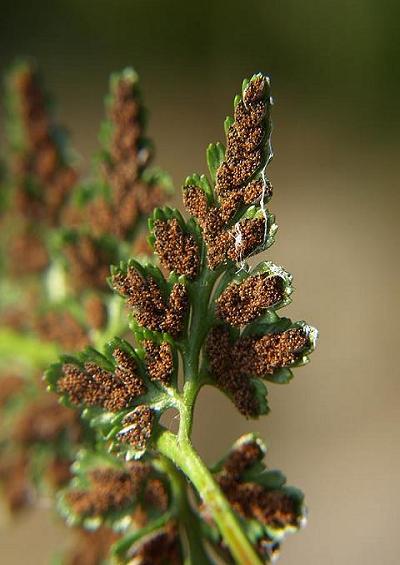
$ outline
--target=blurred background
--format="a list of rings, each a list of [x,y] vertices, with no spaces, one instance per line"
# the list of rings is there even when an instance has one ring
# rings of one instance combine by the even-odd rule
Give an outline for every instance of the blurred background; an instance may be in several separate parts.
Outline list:
[[[97,134],[110,72],[131,64],[140,72],[146,103],[151,110],[150,133],[157,146],[157,164],[171,172],[178,189],[188,173],[205,171],[205,148],[209,142],[223,139],[223,121],[244,78],[259,70],[270,74],[275,104],[273,115],[275,157],[268,171],[276,192],[270,206],[279,223],[278,241],[267,256],[293,273],[297,289],[287,315],[310,322],[320,329],[320,343],[310,365],[298,371],[290,386],[270,386],[271,415],[254,423],[244,421],[220,393],[204,390],[196,415],[195,444],[209,463],[220,456],[241,433],[256,429],[269,444],[268,465],[283,469],[290,482],[305,490],[309,512],[308,528],[285,543],[280,563],[290,565],[352,565],[399,564],[400,544],[398,529],[400,501],[396,482],[400,463],[400,381],[397,362],[399,301],[398,222],[399,211],[398,166],[400,110],[399,99],[400,72],[398,39],[400,4],[392,0],[381,3],[371,0],[302,1],[290,0],[193,2],[152,0],[43,0],[36,2],[3,0],[1,4],[0,63],[2,71],[18,55],[33,55],[40,61],[48,87],[58,99],[62,120],[69,128],[84,171],[97,147]],[[31,514],[15,528],[0,523],[0,562],[10,564],[44,565],[55,548],[65,543],[65,532],[54,524],[53,517],[44,510]]]

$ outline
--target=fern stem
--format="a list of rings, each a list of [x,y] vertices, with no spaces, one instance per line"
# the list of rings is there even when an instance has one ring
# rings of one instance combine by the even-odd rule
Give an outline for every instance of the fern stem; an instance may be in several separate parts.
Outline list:
[[[185,565],[213,565],[213,562],[207,554],[203,542],[201,527],[196,514],[192,510],[187,494],[187,482],[182,474],[171,461],[171,460],[163,456],[160,466],[168,476],[170,481],[178,503],[180,516],[185,529],[188,545],[189,554],[188,558],[185,562]]]
[[[171,460],[187,477],[192,483],[208,508],[219,530],[224,541],[238,564],[243,565],[261,565],[261,561],[244,532],[230,505],[209,471],[193,447],[188,438],[182,437],[178,440],[171,432],[165,430],[160,433],[157,439],[157,446],[160,452]]]

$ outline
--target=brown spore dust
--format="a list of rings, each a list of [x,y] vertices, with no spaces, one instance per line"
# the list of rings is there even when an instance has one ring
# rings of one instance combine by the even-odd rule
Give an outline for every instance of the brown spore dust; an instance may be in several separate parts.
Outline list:
[[[309,343],[309,339],[303,329],[296,328],[273,334],[268,334],[261,337],[240,337],[235,341],[231,339],[228,327],[223,325],[215,326],[210,332],[206,344],[206,353],[209,361],[211,374],[220,388],[229,394],[240,412],[247,417],[256,417],[259,413],[259,405],[254,393],[254,386],[249,377],[261,377],[273,374],[276,369],[290,366],[301,357]]]
[[[147,390],[147,389],[139,373],[135,359],[129,354],[121,348],[117,347],[113,352],[113,356],[117,364],[115,371],[115,377],[122,382],[131,396],[135,398],[144,394]]]
[[[150,151],[144,140],[143,111],[142,105],[135,80],[128,76],[121,76],[113,88],[112,99],[109,109],[109,117],[112,127],[112,137],[108,148],[108,160],[103,163],[103,176],[111,190],[108,198],[98,197],[89,205],[88,220],[97,234],[110,233],[125,240],[131,236],[140,216],[150,214],[154,208],[161,205],[165,199],[164,190],[156,183],[145,182],[142,178],[142,172],[149,163],[152,156]]]
[[[147,405],[139,405],[133,412],[129,414],[123,419],[122,424],[125,429],[118,433],[118,438],[124,443],[128,444],[138,451],[144,451],[151,437],[154,416],[152,411]]]
[[[46,398],[32,403],[27,406],[16,421],[13,431],[13,437],[14,441],[27,447],[36,443],[53,443],[63,438],[63,437],[74,443],[79,440],[81,432],[78,415],[73,411],[59,404],[55,398]]]
[[[88,325],[94,329],[99,330],[105,327],[107,322],[107,308],[103,300],[99,296],[93,295],[86,299],[84,304],[85,314],[85,318]]]
[[[264,452],[255,440],[251,439],[237,442],[225,461],[222,468],[217,475],[217,481],[235,511],[241,516],[247,519],[255,519],[268,526],[279,528],[283,528],[288,525],[298,526],[301,509],[298,501],[283,489],[269,489],[260,484],[244,479],[244,473],[263,460]]]
[[[208,206],[206,197],[200,188],[188,185],[184,190],[184,204],[192,215],[199,214],[196,218],[202,230],[204,239],[207,245],[207,257],[209,268],[214,269],[228,260],[236,262],[241,261],[249,257],[264,243],[267,230],[267,223],[264,217],[249,218],[242,220],[231,227],[227,227],[227,223],[231,218],[236,210],[232,204],[238,199],[234,196],[229,196],[229,206],[223,204],[219,207]]]
[[[245,219],[241,221],[234,227],[230,229],[228,233],[229,237],[227,241],[226,256],[233,261],[240,262],[254,254],[264,242],[266,233],[266,221],[264,217],[258,217],[260,218],[249,219]]]
[[[233,478],[238,480],[244,472],[259,462],[263,460],[264,456],[264,451],[255,439],[251,438],[244,441],[238,441],[225,460],[223,466],[223,472]]]
[[[89,338],[86,330],[71,313],[64,311],[55,311],[49,310],[48,312],[38,315],[35,321],[35,328],[41,338],[47,341],[59,344],[67,351],[75,351],[85,348],[89,343]]]
[[[134,563],[141,565],[163,565],[167,563],[179,565],[183,565],[182,552],[178,530],[175,522],[171,520],[165,527],[150,534],[143,538],[128,550],[127,557]]]
[[[38,73],[34,66],[29,64],[21,68],[15,70],[10,77],[11,85],[19,100],[19,106],[21,114],[21,124],[26,142],[25,147],[15,156],[14,169],[17,179],[16,206],[21,215],[36,221],[42,221],[54,226],[57,222],[71,190],[77,180],[77,172],[66,163],[62,148],[58,140],[59,129],[49,112],[47,102]],[[33,192],[30,187],[30,179],[41,189]]]
[[[251,276],[239,283],[233,282],[221,293],[216,302],[216,312],[218,317],[233,326],[238,327],[243,326],[251,322],[261,315],[265,310],[278,304],[283,300],[284,294],[284,283],[282,277],[278,276],[271,276],[267,273],[263,273]]]
[[[198,274],[200,258],[197,244],[192,234],[183,231],[177,219],[166,220],[156,220],[154,225],[155,245],[155,250],[159,257],[162,265],[170,271],[174,271],[180,275],[184,275],[190,279],[195,278]]]
[[[95,237],[89,234],[80,236],[77,240],[66,244],[64,250],[69,262],[69,280],[72,288],[79,292],[87,289],[108,290],[107,278],[109,275],[109,267],[112,260],[113,256],[110,250],[105,248],[101,241]]]
[[[146,506],[154,507],[162,512],[166,512],[168,508],[169,504],[169,497],[168,492],[165,485],[161,479],[157,478],[150,478],[146,483],[144,494],[144,499]]]
[[[58,394],[66,393],[73,404],[80,405],[98,406],[112,412],[117,412],[130,406],[135,399],[146,392],[146,388],[139,375],[134,359],[121,350],[117,348],[113,354],[117,363],[114,373],[104,369],[92,362],[86,362],[82,368],[71,363],[65,363],[62,368],[62,374],[57,384],[57,390]]]
[[[143,486],[143,482],[147,474],[136,466],[139,471],[137,474],[134,467],[129,471],[106,467],[93,469],[89,474],[90,488],[86,490],[77,489],[71,490],[65,495],[68,503],[74,512],[82,517],[103,515],[107,512],[121,510],[133,503]]]
[[[299,359],[309,344],[309,339],[303,329],[299,328],[294,328],[286,331],[265,335],[261,337],[243,337],[238,340],[233,347],[232,356],[234,357],[238,370],[258,376],[273,374],[276,369],[289,366]]]
[[[129,306],[135,311],[137,319],[140,325],[154,331],[170,333],[173,337],[177,337],[181,332],[183,328],[184,320],[188,307],[188,301],[187,290],[183,284],[177,283],[173,285],[168,301],[164,299],[156,281],[150,276],[144,277],[140,275],[134,267],[129,266],[126,273],[119,272],[112,277],[112,284],[115,290],[125,297]]]
[[[232,344],[228,328],[222,325],[216,327],[211,330],[207,339],[206,348],[206,353],[209,361],[211,373],[218,386],[230,396],[234,404],[243,415],[247,417],[255,417],[259,414],[260,406],[255,394],[254,386],[247,375],[236,370],[233,360],[231,356]]]
[[[280,490],[268,490],[261,485],[256,483],[236,481],[227,475],[222,475],[218,480],[219,485],[232,506],[236,512],[245,518],[250,519],[255,519],[263,524],[278,528],[283,528],[289,525],[298,526],[299,512],[297,502],[284,491]]]
[[[202,230],[204,239],[207,245],[207,256],[209,267],[213,269],[229,260],[239,263],[254,253],[264,242],[267,230],[266,218],[262,217],[242,220],[234,226],[229,225],[242,206],[262,201],[264,204],[272,195],[272,186],[265,176],[256,177],[265,161],[265,141],[268,134],[268,124],[266,118],[269,96],[265,77],[258,75],[250,81],[243,95],[243,99],[236,105],[234,120],[228,131],[225,157],[216,174],[216,191],[220,201],[211,205],[202,189],[194,185],[184,186],[184,204],[189,213],[196,218]]]
[[[159,345],[150,340],[146,340],[142,343],[146,353],[145,360],[148,373],[151,380],[157,382],[165,386],[169,386],[171,383],[171,377],[173,373],[174,366],[173,365],[173,358],[170,344],[166,342],[163,342]]]
[[[263,160],[264,147],[262,143],[266,134],[266,128],[265,117],[267,108],[266,87],[266,79],[261,76],[257,76],[250,82],[243,95],[243,100],[239,101],[235,108],[233,124],[229,128],[227,136],[227,145],[224,160],[217,171],[217,191],[222,196],[227,193],[239,190],[258,170]]]

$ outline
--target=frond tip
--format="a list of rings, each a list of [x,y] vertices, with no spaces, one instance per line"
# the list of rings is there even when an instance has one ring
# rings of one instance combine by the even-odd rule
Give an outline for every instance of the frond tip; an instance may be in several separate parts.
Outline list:
[[[211,175],[215,185],[214,191],[205,177],[192,176],[187,179],[184,189],[184,203],[189,213],[196,218],[202,230],[203,237],[207,245],[209,266],[213,270],[226,261],[241,262],[261,248],[271,244],[274,229],[273,218],[266,213],[264,206],[272,194],[272,187],[265,175],[265,168],[271,158],[270,141],[271,128],[269,115],[270,107],[269,82],[267,78],[259,74],[254,76],[245,85],[242,96],[236,99],[234,119],[228,118],[226,123],[227,141],[226,149],[220,144],[211,145],[208,150],[208,162]],[[261,209],[247,217],[242,215],[248,205],[259,204]],[[243,217],[237,219],[238,213]]]
[[[136,227],[141,219],[151,213],[155,207],[163,204],[166,196],[166,177],[148,169],[153,155],[152,145],[145,136],[145,112],[139,86],[139,77],[133,69],[128,68],[111,76],[110,93],[107,101],[108,121],[104,123],[101,134],[103,149],[101,158],[102,176],[108,190],[103,194],[101,189],[89,205],[88,220],[97,234],[112,234],[120,239],[128,240],[134,237]]]
[[[14,166],[17,185],[15,205],[20,214],[29,220],[40,221],[54,226],[59,220],[61,212],[72,189],[77,180],[77,173],[69,163],[64,144],[65,132],[55,121],[51,113],[47,95],[43,90],[41,77],[36,66],[32,61],[27,60],[15,64],[8,74],[6,82],[7,90],[7,105],[11,148],[14,155]]]

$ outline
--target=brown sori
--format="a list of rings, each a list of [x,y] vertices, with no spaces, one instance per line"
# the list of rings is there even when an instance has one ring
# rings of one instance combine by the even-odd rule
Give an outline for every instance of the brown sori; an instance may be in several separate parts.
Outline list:
[[[247,324],[257,318],[266,309],[276,305],[283,300],[284,285],[283,280],[280,276],[270,276],[266,273],[252,276],[240,283],[231,283],[216,301],[218,317],[233,326],[239,327]]]
[[[148,372],[151,380],[158,382],[166,386],[170,385],[173,371],[173,360],[171,347],[167,342],[163,342],[159,345],[149,340],[144,340],[143,345],[146,352],[146,355],[145,359]]]
[[[147,405],[140,405],[135,408],[133,412],[124,417],[122,423],[123,429],[118,433],[118,437],[123,443],[127,443],[139,452],[145,449],[151,437],[154,417],[153,412]]]
[[[113,354],[117,362],[117,367],[114,373],[106,370],[91,362],[86,362],[82,368],[70,363],[63,364],[63,375],[58,382],[58,393],[67,393],[71,402],[78,405],[83,404],[102,407],[112,412],[116,412],[130,406],[133,400],[145,392],[146,388],[137,371],[136,365],[133,359],[121,350],[116,349]]]
[[[73,288],[79,291],[88,289],[108,290],[107,279],[109,273],[109,266],[112,261],[113,257],[112,253],[103,246],[101,241],[90,235],[82,235],[74,242],[67,243],[65,247],[65,253],[69,261],[70,275],[69,279]]]
[[[166,303],[156,282],[151,276],[142,277],[131,265],[125,274],[120,272],[116,274],[112,277],[113,288],[126,298],[129,306],[135,310],[138,322],[143,326],[151,330],[161,332],[168,332],[174,337],[178,336],[183,328],[184,319],[188,306],[187,290],[183,284],[177,283],[173,285],[168,302]]]
[[[244,93],[243,100],[239,101],[235,108],[234,122],[229,128],[227,138],[227,145],[224,160],[218,169],[216,175],[217,182],[216,190],[222,197],[229,192],[240,191],[249,179],[255,174],[262,164],[264,157],[263,141],[266,133],[265,117],[267,106],[267,102],[265,98],[266,84],[266,77],[258,76],[250,82]]]
[[[89,490],[80,490],[78,489],[69,491],[66,496],[67,501],[75,513],[83,517],[101,515],[110,511],[121,510],[125,507],[133,503],[135,498],[143,487],[143,483],[149,471],[146,465],[136,464],[135,468],[132,466],[129,472],[121,470],[109,468],[99,468],[90,472],[89,477],[91,486]]]
[[[80,323],[68,312],[64,311],[49,311],[41,315],[38,315],[35,324],[35,328],[41,338],[58,344],[68,351],[73,351],[82,349],[89,344],[87,333]]]
[[[264,451],[256,440],[252,439],[251,441],[246,440],[246,441],[237,444],[225,460],[223,466],[223,472],[227,475],[237,480],[242,476],[244,472],[264,458]]]
[[[248,519],[255,519],[264,524],[274,527],[284,527],[288,525],[296,525],[298,521],[298,510],[296,502],[283,490],[273,489],[268,489],[257,483],[247,481],[242,478],[245,471],[263,459],[264,452],[256,441],[252,440],[239,443],[230,453],[217,477],[217,480],[232,506],[239,514]]]
[[[16,196],[16,205],[19,212],[27,218],[44,221],[53,225],[57,223],[62,209],[77,179],[76,171],[64,162],[64,157],[56,137],[56,129],[48,110],[46,98],[42,90],[38,74],[33,65],[28,65],[21,69],[17,69],[11,78],[13,82],[12,86],[19,97],[22,125],[27,143],[25,150],[15,158],[15,173],[18,180]],[[41,192],[36,193],[29,189],[28,178],[32,178],[41,186]]]
[[[179,565],[183,564],[182,557],[181,546],[177,526],[174,521],[170,521],[165,527],[150,534],[143,538],[128,551],[127,557],[139,565],[161,565],[168,563]]]
[[[232,227],[228,224],[243,204],[248,205],[259,200],[266,201],[272,196],[272,186],[263,174],[260,178],[253,178],[259,171],[265,160],[265,141],[269,126],[265,118],[267,107],[269,100],[265,95],[267,86],[265,77],[257,76],[250,82],[243,95],[243,100],[236,105],[234,121],[228,130],[225,157],[216,173],[216,191],[219,197],[219,202],[216,206],[209,203],[205,194],[199,187],[190,184],[184,187],[184,202],[189,213],[197,219],[202,230],[204,239],[207,245],[209,267],[213,269],[228,259],[235,261],[242,261],[264,243],[266,231],[266,219],[263,217],[244,220]]]
[[[180,275],[184,275],[191,279],[195,278],[198,273],[199,265],[199,252],[198,247],[192,235],[184,232],[175,218],[167,221],[158,220],[154,222],[155,250],[159,257],[162,265],[170,271],[174,271]]]
[[[85,310],[85,317],[87,322],[89,326],[97,330],[104,328],[107,322],[107,309],[102,299],[99,296],[93,295],[86,299],[84,306]]]
[[[113,90],[113,98],[109,110],[109,117],[113,126],[113,132],[109,152],[109,159],[103,163],[103,176],[112,190],[109,199],[98,197],[89,207],[88,220],[97,233],[112,233],[120,238],[125,239],[130,235],[140,215],[147,215],[164,201],[165,197],[162,188],[156,184],[145,182],[141,177],[142,172],[149,162],[151,157],[150,151],[143,143],[143,111],[134,79],[128,76],[120,76]]]
[[[212,374],[218,385],[230,395],[241,413],[249,417],[258,415],[259,411],[258,401],[255,397],[253,386],[249,377],[254,376],[260,377],[273,373],[276,369],[289,366],[301,357],[309,342],[304,330],[297,328],[274,334],[270,334],[260,337],[239,337],[234,343],[230,337],[228,326],[219,325],[210,331],[207,341],[206,348]]]
[[[272,374],[276,369],[289,366],[299,358],[309,343],[308,337],[303,329],[299,328],[294,328],[286,331],[272,334],[268,334],[261,337],[242,337],[234,344],[232,352],[232,356],[239,371],[258,376],[262,376],[266,374]]]
[[[267,225],[264,216],[251,219],[245,219],[230,227],[226,225],[236,211],[238,202],[236,197],[229,197],[229,206],[223,204],[219,207],[210,206],[207,201],[207,197],[200,188],[193,186],[185,186],[184,191],[184,203],[190,214],[196,217],[203,232],[203,237],[207,245],[207,257],[210,268],[214,269],[227,260],[242,261],[251,255],[264,243]],[[234,207],[230,205],[233,201]]]
[[[135,398],[145,393],[147,389],[140,375],[134,358],[121,348],[118,347],[113,350],[113,356],[117,364],[115,372],[115,377],[123,383],[125,388],[132,397]]]
[[[206,350],[210,365],[211,373],[216,382],[219,387],[230,395],[234,403],[240,412],[247,417],[254,417],[258,415],[260,411],[259,403],[256,397],[254,387],[247,375],[237,371],[234,365],[231,355],[232,346],[228,328],[221,326],[217,326],[209,334],[206,345]]]
[[[147,481],[144,493],[144,499],[147,506],[158,508],[162,512],[166,512],[168,508],[169,502],[169,496],[166,488],[164,484],[160,479],[156,478],[152,478]]]
[[[259,484],[247,482],[238,482],[227,476],[221,476],[218,480],[222,490],[235,510],[239,514],[248,519],[254,519],[259,521],[263,524],[278,528],[283,528],[289,525],[296,526],[298,521],[298,515],[296,502],[287,494],[283,491],[277,490],[268,490]]]
[[[69,441],[74,442],[78,441],[81,433],[78,414],[60,405],[55,398],[45,398],[31,404],[25,409],[17,420],[13,432],[13,439],[17,442],[28,446],[38,442],[53,442],[59,439],[63,436],[68,437]]]

